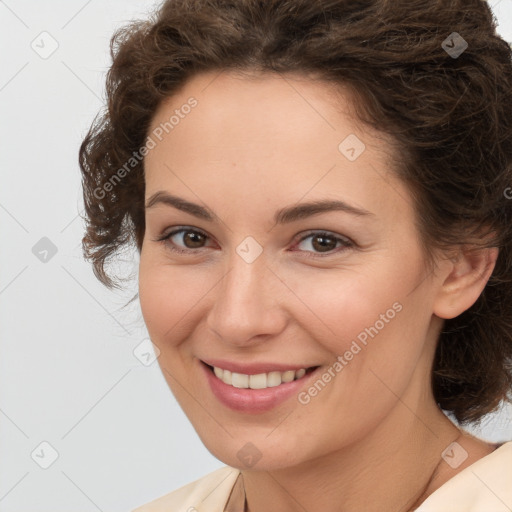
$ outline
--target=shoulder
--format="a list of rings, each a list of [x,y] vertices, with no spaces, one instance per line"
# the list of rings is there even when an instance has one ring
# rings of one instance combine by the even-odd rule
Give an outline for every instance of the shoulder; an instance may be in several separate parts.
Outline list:
[[[214,471],[167,494],[151,502],[134,509],[133,512],[169,512],[177,510],[184,512],[223,512],[224,506],[240,472],[238,469],[229,466],[226,466]]]
[[[415,512],[467,512],[504,512],[512,510],[512,441],[501,444],[495,451],[471,464],[440,487],[427,498]]]

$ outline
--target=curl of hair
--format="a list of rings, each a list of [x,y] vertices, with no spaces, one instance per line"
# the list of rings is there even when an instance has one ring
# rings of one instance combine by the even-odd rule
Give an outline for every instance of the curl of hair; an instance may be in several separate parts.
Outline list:
[[[503,400],[509,401],[512,387],[512,203],[512,107],[512,62],[510,45],[496,34],[496,21],[487,3],[479,0],[221,0],[167,0],[145,20],[134,21],[119,29],[111,39],[112,64],[106,79],[107,109],[93,122],[79,149],[79,161],[82,174],[87,228],[83,241],[84,256],[91,261],[96,275],[106,286],[118,286],[104,267],[121,246],[134,242],[140,251],[144,234],[144,161],[134,156],[146,142],[149,127],[159,103],[179,90],[191,76],[204,71],[229,70],[313,74],[352,91],[358,119],[391,137],[396,144],[395,172],[411,189],[426,261],[433,262],[434,250],[473,243],[500,248],[496,266],[485,288],[473,306],[456,318],[446,320],[439,338],[432,370],[433,395],[441,408],[452,413],[459,423],[476,422],[497,408]],[[455,31],[462,36],[469,46],[455,59],[441,45]]]

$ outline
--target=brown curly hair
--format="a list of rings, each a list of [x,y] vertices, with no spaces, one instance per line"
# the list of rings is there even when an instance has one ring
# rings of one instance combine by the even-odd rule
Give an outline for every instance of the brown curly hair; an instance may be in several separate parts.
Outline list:
[[[485,238],[485,246],[500,248],[493,274],[475,304],[458,317],[446,321],[439,338],[432,371],[433,395],[441,408],[452,413],[460,424],[476,422],[510,398],[512,383],[512,187],[512,53],[510,45],[496,34],[496,21],[487,3],[481,0],[215,0],[167,0],[145,20],[132,21],[114,33],[110,45],[113,63],[108,72],[106,84],[108,108],[96,117],[80,147],[79,160],[82,176],[87,228],[83,241],[84,256],[92,261],[95,274],[107,287],[119,286],[119,279],[112,279],[105,267],[120,249],[134,243],[140,252],[144,235],[144,161],[139,155],[156,109],[164,99],[177,92],[191,76],[203,71],[252,70],[279,73],[314,73],[326,81],[348,88],[354,93],[354,104],[359,120],[390,136],[400,150],[395,162],[396,175],[408,185],[413,198],[426,261],[433,263],[434,248],[447,248]],[[464,50],[455,55],[449,48]]]

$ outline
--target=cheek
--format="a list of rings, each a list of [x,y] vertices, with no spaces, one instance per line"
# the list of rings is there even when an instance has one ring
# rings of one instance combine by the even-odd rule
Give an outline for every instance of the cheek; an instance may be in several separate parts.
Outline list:
[[[332,353],[339,354],[349,349],[352,341],[358,339],[363,343],[372,335],[367,331],[376,324],[378,331],[384,331],[390,323],[399,322],[400,312],[406,292],[402,281],[395,279],[386,279],[382,277],[385,273],[382,268],[365,266],[364,272],[359,267],[331,270],[319,269],[314,273],[309,272],[300,274],[291,272],[283,279],[294,292],[299,300],[295,300],[293,317]]]
[[[351,438],[374,426],[396,404],[396,395],[401,396],[406,390],[421,356],[430,315],[419,290],[408,296],[418,277],[411,264],[400,267],[400,278],[394,276],[383,266],[370,272],[340,272],[338,281],[332,275],[304,281],[300,295],[317,316],[311,314],[299,316],[302,328],[309,331],[316,341],[332,354],[332,363],[323,374],[325,385],[314,383],[308,388],[303,389],[299,402],[308,405],[303,410],[305,421],[318,421],[318,429],[325,428],[326,414],[334,426],[330,439]],[[347,411],[354,413],[347,417]]]
[[[149,333],[154,342],[161,342],[166,332],[185,314],[186,302],[183,298],[184,291],[179,272],[175,272],[155,260],[149,255],[142,253],[139,270],[139,298],[143,317]]]
[[[139,270],[139,299],[144,320],[148,331],[153,341],[164,348],[173,344],[173,340],[180,340],[183,334],[198,322],[197,318],[201,304],[201,300],[212,287],[208,276],[209,272],[206,268],[202,274],[197,268],[175,265],[168,265],[162,262],[161,255],[159,258],[143,252],[141,256]]]
[[[320,270],[307,276],[288,273],[286,280],[301,301],[297,301],[293,315],[296,322],[331,354],[334,360],[341,355],[350,373],[359,379],[364,367],[387,368],[392,372],[392,367],[402,361],[415,363],[422,349],[431,315],[428,310],[428,299],[425,295],[425,288],[420,287],[414,293],[410,293],[422,275],[421,262],[411,257],[400,261],[389,257],[376,261],[362,270],[360,266],[327,272]]]

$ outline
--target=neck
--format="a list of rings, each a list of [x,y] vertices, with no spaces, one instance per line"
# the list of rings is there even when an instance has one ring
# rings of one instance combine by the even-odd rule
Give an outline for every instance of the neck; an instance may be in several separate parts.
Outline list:
[[[416,411],[411,411],[406,405],[409,401],[404,397],[387,417],[368,436],[340,449],[304,462],[293,467],[264,471],[242,470],[248,508],[248,512],[264,512],[270,510],[289,512],[300,510],[321,510],[325,512],[394,511],[407,512],[416,508],[432,491],[436,475],[442,461],[441,454],[448,445],[459,437],[460,432],[444,415],[432,400]]]

